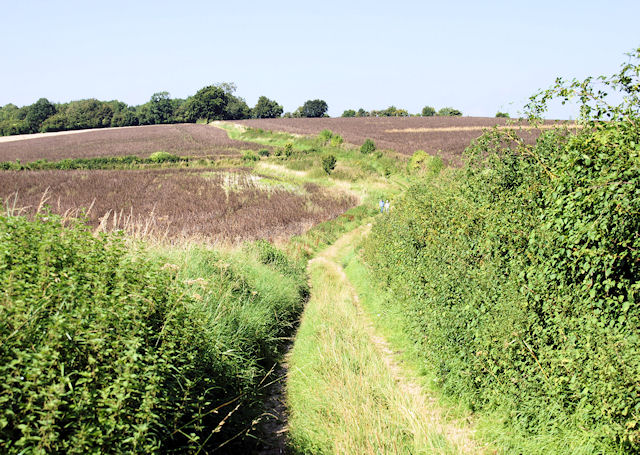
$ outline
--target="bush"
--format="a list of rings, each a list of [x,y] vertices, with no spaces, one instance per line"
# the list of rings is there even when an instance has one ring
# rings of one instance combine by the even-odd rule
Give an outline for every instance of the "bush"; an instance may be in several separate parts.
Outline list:
[[[271,153],[268,149],[262,149],[258,151],[259,156],[269,157]]]
[[[318,138],[321,143],[325,144],[329,142],[332,138],[333,137],[333,133],[329,130],[328,129],[324,129],[318,134]]]
[[[322,165],[323,169],[327,175],[330,175],[334,169],[336,165],[336,157],[333,155],[326,155],[322,160]]]
[[[462,112],[456,109],[449,107],[445,107],[440,109],[437,113],[438,116],[462,116]]]
[[[284,147],[283,148],[283,152],[286,157],[291,157],[293,153],[293,144],[291,143],[286,143]]]
[[[375,151],[376,149],[375,143],[370,139],[368,137],[362,145],[359,151],[363,154],[369,154]]]
[[[430,106],[425,106],[422,110],[422,116],[426,117],[430,116],[434,116],[436,113],[436,109]]]
[[[289,335],[307,292],[303,267],[289,261],[275,248],[263,246],[259,262],[246,255],[242,262],[204,250],[190,251],[179,271],[164,258],[158,263],[131,249],[121,238],[112,236],[94,237],[88,228],[79,224],[64,227],[59,217],[46,214],[34,222],[22,217],[0,217],[0,282],[5,283],[0,314],[0,441],[4,453],[188,453],[213,449],[251,425],[260,410],[254,407],[259,384],[277,354],[281,338]],[[220,432],[211,433],[225,419]]]
[[[242,158],[244,162],[254,162],[259,160],[260,158],[255,152],[248,150],[250,151],[245,151]]]
[[[442,159],[438,156],[432,156],[422,150],[417,150],[412,156],[409,161],[407,167],[410,174],[418,174],[430,176],[438,175],[444,166]]]
[[[527,145],[514,131],[499,130],[484,134],[469,151],[470,162],[464,171],[442,174],[435,185],[421,183],[410,188],[390,216],[377,222],[366,244],[366,254],[379,279],[390,287],[390,303],[405,317],[406,327],[426,368],[434,368],[437,381],[444,393],[461,399],[473,409],[499,413],[513,429],[525,439],[555,441],[548,452],[577,452],[565,444],[569,440],[579,441],[593,453],[637,453],[640,448],[640,336],[640,307],[637,302],[640,270],[640,198],[640,169],[637,165],[640,134],[638,127],[638,66],[624,66],[626,72],[604,81],[604,86],[621,86],[628,95],[621,106],[606,110],[589,110],[603,99],[588,81],[557,86],[533,99],[536,113],[555,93],[590,101],[582,110],[585,127],[573,135],[564,130],[543,132],[534,146]]]
[[[176,162],[180,160],[179,156],[171,154],[172,153],[161,151],[152,153],[149,157],[149,161],[156,163],[172,162]]]
[[[334,134],[331,138],[331,146],[336,147],[338,147],[342,145],[344,141],[342,137],[343,136],[337,135],[339,134]]]

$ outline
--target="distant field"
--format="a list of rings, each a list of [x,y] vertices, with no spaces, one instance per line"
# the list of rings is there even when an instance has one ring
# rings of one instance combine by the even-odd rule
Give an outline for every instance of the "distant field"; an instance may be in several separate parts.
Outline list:
[[[20,140],[10,136],[0,142],[0,161],[16,161],[27,162],[43,159],[53,161],[68,158],[85,158],[133,155],[144,157],[158,151],[164,151],[183,156],[212,156],[237,155],[239,150],[255,150],[263,147],[253,143],[234,141],[229,139],[225,131],[211,126],[199,124],[174,124],[88,130],[77,132],[50,133],[20,136]]]
[[[303,118],[257,119],[236,121],[232,123],[268,130],[276,130],[299,134],[316,134],[325,128],[341,135],[347,142],[360,145],[368,138],[373,139],[378,148],[393,150],[402,154],[409,155],[420,149],[432,154],[440,155],[447,164],[459,164],[463,152],[472,140],[480,136],[484,129],[498,125],[505,126],[508,119],[500,118],[468,117],[364,117],[360,118]],[[536,136],[535,132],[523,131],[524,138],[532,141]]]
[[[121,229],[136,234],[177,239],[184,238],[231,242],[260,238],[281,239],[302,233],[314,225],[337,216],[358,203],[357,198],[343,193],[331,192],[315,184],[306,184],[300,187],[255,175],[244,169],[217,170],[159,169],[152,170],[46,171],[4,171],[0,180],[0,197],[11,207],[17,191],[15,206],[27,213],[36,213],[46,191],[48,204],[53,212],[59,214],[77,215],[82,208],[89,209],[88,223],[95,228],[101,225],[104,230]]]

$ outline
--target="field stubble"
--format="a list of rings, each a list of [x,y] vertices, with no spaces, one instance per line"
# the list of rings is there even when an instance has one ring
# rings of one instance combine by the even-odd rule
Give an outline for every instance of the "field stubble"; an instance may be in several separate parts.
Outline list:
[[[26,172],[10,171],[4,172],[0,184],[0,196],[8,206],[21,213],[34,214],[46,204],[53,213],[71,217],[84,215],[91,226],[100,231],[123,230],[135,236],[161,239],[171,242],[179,240],[195,240],[218,243],[232,243],[259,238],[281,240],[305,231],[315,224],[336,217],[359,202],[357,197],[340,191],[331,190],[309,183],[294,187],[284,182],[252,174],[247,169],[231,169],[225,170],[155,169],[157,170],[39,171]]]
[[[89,158],[134,155],[146,157],[157,151],[163,151],[183,156],[213,157],[228,156],[239,156],[239,150],[257,150],[265,147],[258,144],[231,140],[225,131],[208,125],[196,124],[171,124],[89,130],[72,134],[47,133],[36,138],[25,136],[22,140],[0,141],[0,161],[14,161],[29,162],[42,159],[53,161],[72,158]]]

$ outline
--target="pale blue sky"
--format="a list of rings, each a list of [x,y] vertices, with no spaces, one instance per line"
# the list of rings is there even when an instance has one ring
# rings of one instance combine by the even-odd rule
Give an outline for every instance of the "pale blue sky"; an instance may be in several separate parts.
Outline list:
[[[466,115],[493,116],[499,109],[515,115],[534,91],[549,86],[557,76],[576,77],[614,73],[626,58],[624,53],[640,46],[640,1],[472,1],[444,2],[398,0],[390,2],[328,0],[311,4],[298,1],[103,1],[1,1],[0,32],[3,65],[0,74],[0,103],[29,104],[44,96],[55,103],[92,97],[104,100],[118,99],[132,105],[146,102],[154,92],[168,90],[172,97],[187,97],[204,86],[225,80],[237,83],[238,93],[252,106],[262,94],[276,100],[289,112],[308,99],[326,99],[331,116],[338,116],[347,108],[383,109],[392,104],[416,113],[425,105],[457,107]],[[555,109],[550,116],[566,117],[572,113]]]

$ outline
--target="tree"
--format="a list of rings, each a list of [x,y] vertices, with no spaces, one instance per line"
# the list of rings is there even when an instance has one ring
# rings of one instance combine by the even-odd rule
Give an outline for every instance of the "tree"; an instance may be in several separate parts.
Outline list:
[[[508,113],[502,112],[498,111],[495,116],[497,118],[510,118],[510,115]]]
[[[436,111],[434,107],[430,106],[425,106],[422,110],[422,116],[427,117],[434,116],[436,113]]]
[[[333,155],[327,155],[322,159],[322,163],[323,169],[328,175],[330,175],[334,169],[337,161],[335,156]]]
[[[165,91],[154,93],[152,96],[149,103],[149,107],[150,123],[155,124],[162,124],[171,123],[174,109],[169,92]]]
[[[218,120],[223,119],[223,115],[229,101],[229,94],[221,87],[215,85],[211,85],[201,89],[193,96],[187,100],[187,106],[185,106],[185,116],[188,121],[193,122],[199,119],[214,120]]]
[[[252,111],[243,98],[230,95],[229,100],[224,110],[223,115],[223,119],[228,120],[235,120],[246,119],[251,118]]]
[[[356,111],[352,109],[348,109],[343,112],[342,117],[348,117],[346,118],[355,117],[356,115]]]
[[[356,113],[356,117],[369,117],[370,115],[370,113],[366,111],[362,108],[359,108],[357,112]]]
[[[437,114],[439,116],[462,116],[462,112],[454,108],[450,107],[444,107],[439,110]]]
[[[53,116],[56,112],[56,107],[45,98],[41,98],[27,108],[25,119],[31,132],[37,132],[42,124],[48,117]]]
[[[301,115],[302,117],[315,118],[323,117],[326,113],[328,109],[327,103],[324,100],[317,99],[306,101],[300,109]]]
[[[252,114],[253,118],[277,118],[281,116],[283,112],[283,107],[275,101],[268,98],[264,96],[260,96],[253,110]]]

